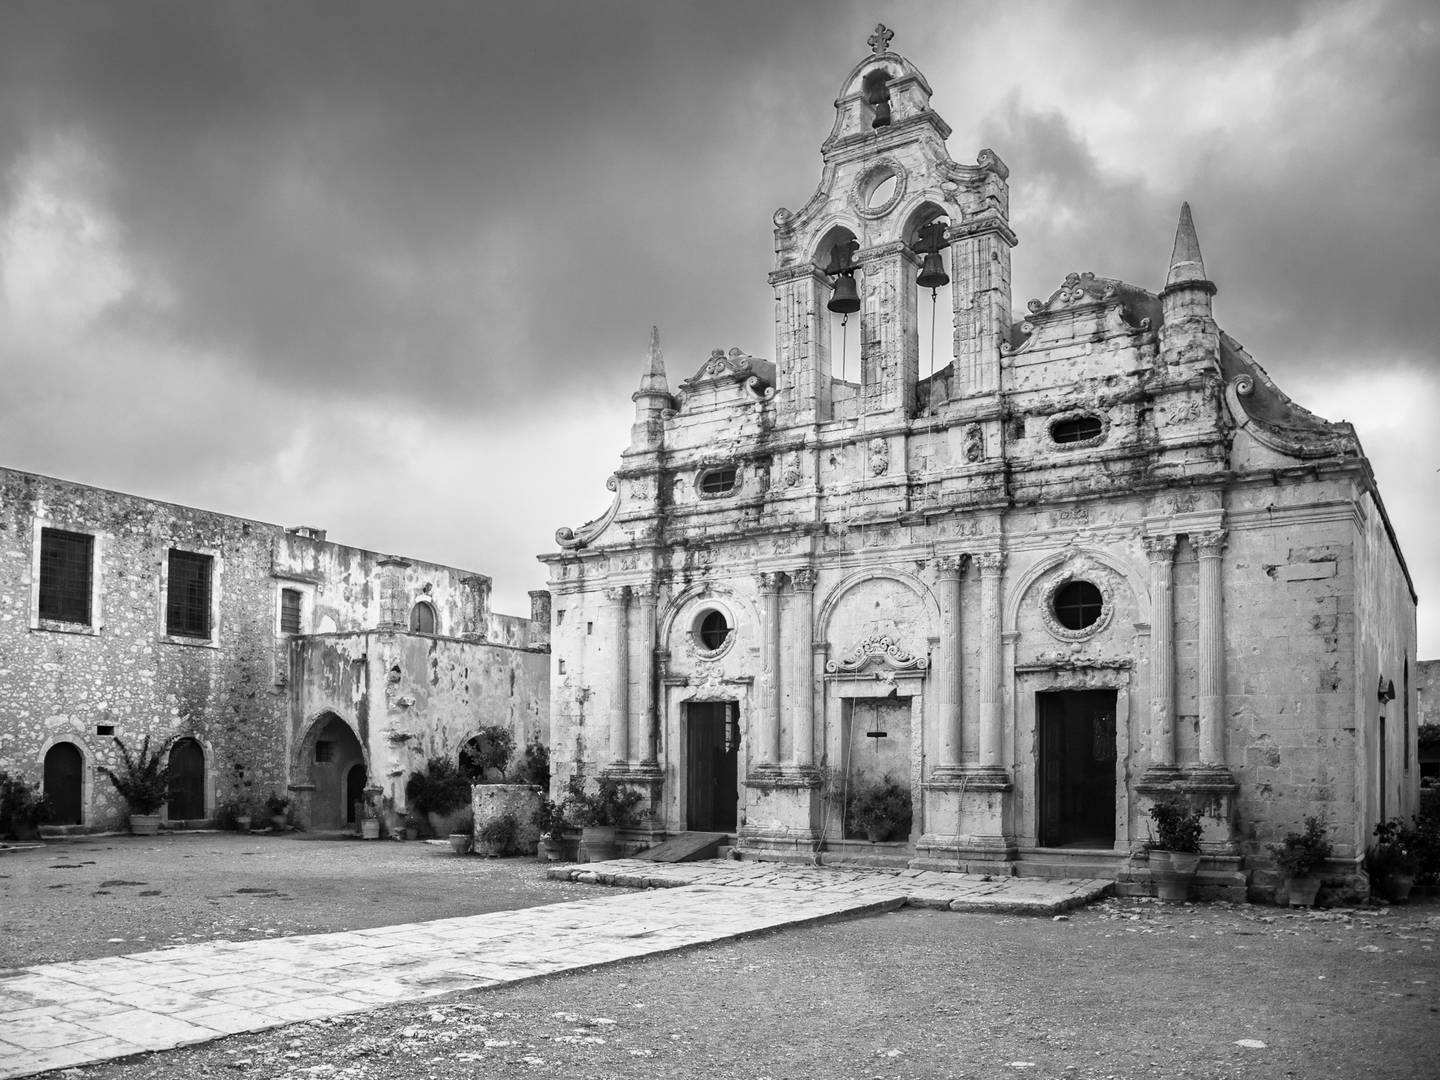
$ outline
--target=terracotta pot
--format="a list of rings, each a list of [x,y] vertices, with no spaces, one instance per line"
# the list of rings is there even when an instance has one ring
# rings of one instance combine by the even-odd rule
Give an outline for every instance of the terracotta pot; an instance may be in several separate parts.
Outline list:
[[[249,815],[238,815],[235,820],[236,830],[242,833],[247,833],[251,830],[252,820]]]
[[[368,840],[374,840],[379,838],[380,830],[380,823],[378,819],[370,818],[360,820],[360,832],[363,839]]]
[[[1149,868],[1152,873],[1161,872],[1168,872],[1171,868],[1171,851],[1159,849],[1151,849],[1148,853]]]
[[[160,815],[150,815],[130,814],[129,819],[129,825],[131,833],[138,836],[153,836],[158,834],[160,821]]]
[[[1196,874],[1201,860],[1201,855],[1197,853],[1171,851],[1170,856],[1171,867],[1177,874]]]
[[[1164,850],[1152,850],[1150,854],[1151,876],[1156,886],[1157,898],[1167,902],[1184,902],[1190,899],[1191,889],[1200,860],[1200,854]]]
[[[287,819],[285,815],[275,815],[270,818],[272,828],[278,831],[284,831],[287,827]]]
[[[465,855],[471,850],[472,842],[472,838],[470,834],[466,833],[452,833],[447,836],[452,849],[456,855]]]
[[[599,862],[615,858],[619,851],[616,839],[617,829],[613,827],[599,826],[587,826],[582,829],[580,854],[582,862]]]
[[[1288,877],[1285,883],[1289,906],[1297,906],[1310,907],[1314,904],[1323,880],[1318,876],[1308,875],[1301,877]]]
[[[539,840],[538,854],[547,861],[563,861],[564,845],[562,840],[550,834],[542,834]]]

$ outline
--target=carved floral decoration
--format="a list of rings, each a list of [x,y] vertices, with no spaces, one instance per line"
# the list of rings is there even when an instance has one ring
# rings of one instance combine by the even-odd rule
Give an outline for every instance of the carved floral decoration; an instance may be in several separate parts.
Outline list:
[[[863,639],[847,654],[841,659],[828,661],[825,670],[830,673],[858,671],[871,664],[880,664],[892,670],[924,670],[928,668],[928,658],[911,653],[896,637],[885,634],[876,634]]]

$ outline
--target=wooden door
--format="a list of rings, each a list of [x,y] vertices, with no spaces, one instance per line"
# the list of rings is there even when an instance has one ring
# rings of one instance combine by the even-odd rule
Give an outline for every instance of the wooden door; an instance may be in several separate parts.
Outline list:
[[[43,788],[51,803],[52,813],[49,823],[57,825],[78,825],[83,823],[83,797],[84,763],[83,755],[74,744],[63,742],[52,746],[45,756],[43,771]]]
[[[687,828],[697,831],[729,832],[737,826],[739,733],[738,704],[733,702],[702,702],[686,704],[688,746],[687,757]]]
[[[171,748],[168,759],[169,769],[169,784],[167,814],[169,820],[174,821],[203,819],[205,815],[205,765],[204,752],[198,741],[192,738],[181,738]]]

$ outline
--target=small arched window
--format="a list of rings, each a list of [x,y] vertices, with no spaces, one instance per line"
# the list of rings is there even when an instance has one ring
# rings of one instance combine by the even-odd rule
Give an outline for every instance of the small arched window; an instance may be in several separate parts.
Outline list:
[[[1098,439],[1103,433],[1103,423],[1099,417],[1088,415],[1071,417],[1056,421],[1050,427],[1051,438],[1057,444],[1070,444]]]
[[[702,473],[697,486],[702,496],[718,496],[728,494],[735,489],[737,482],[737,470],[735,466],[723,466],[723,467],[711,469]]]
[[[436,634],[436,615],[433,606],[425,601],[420,601],[413,606],[410,615],[409,627],[412,632],[431,634]]]

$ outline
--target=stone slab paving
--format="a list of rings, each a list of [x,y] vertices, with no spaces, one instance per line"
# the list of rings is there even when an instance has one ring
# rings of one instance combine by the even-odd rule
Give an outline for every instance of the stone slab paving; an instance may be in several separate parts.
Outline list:
[[[656,889],[519,910],[344,932],[240,942],[206,942],[134,954],[0,971],[0,1080],[202,1042],[234,1034],[549,975],[794,926],[896,910],[907,904],[963,910],[1052,913],[1101,896],[1109,882],[1048,881],[912,871],[891,873],[724,862],[659,865],[638,860],[618,860],[593,866],[556,868],[550,874],[598,883],[652,886]]]
[[[907,906],[990,913],[1053,915],[1098,900],[1114,887],[1109,880],[1022,878],[941,871],[815,866],[721,860],[664,865],[637,859],[618,859],[595,864],[551,868],[549,878],[613,886],[673,888],[703,884],[729,887],[837,892],[858,896],[899,893]]]

